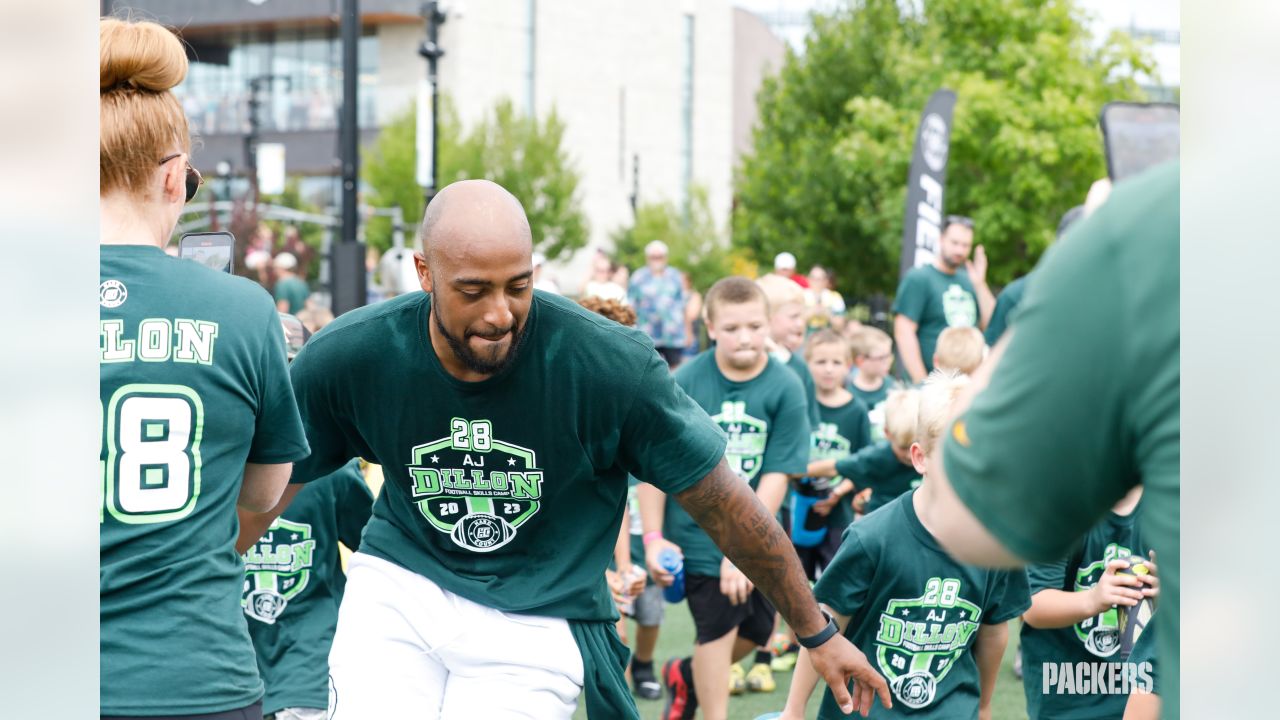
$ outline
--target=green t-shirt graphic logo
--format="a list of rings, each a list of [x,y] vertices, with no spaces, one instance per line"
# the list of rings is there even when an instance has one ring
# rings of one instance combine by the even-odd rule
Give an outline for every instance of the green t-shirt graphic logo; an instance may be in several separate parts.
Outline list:
[[[244,556],[246,575],[241,604],[247,617],[273,625],[283,612],[288,603],[306,588],[310,579],[316,545],[310,524],[292,522],[282,517],[273,522],[268,531]]]
[[[876,658],[880,670],[888,680],[895,698],[906,706],[917,709],[928,706],[934,700],[938,684],[965,651],[971,638],[978,628],[982,612],[980,608],[960,596],[961,581],[957,579],[932,577],[927,581],[924,594],[918,598],[890,600],[881,615],[876,641]]]
[[[960,284],[950,284],[942,296],[944,313],[948,327],[966,327],[977,326],[977,309],[974,296]]]
[[[491,552],[515,539],[517,529],[539,511],[543,476],[532,450],[493,439],[491,421],[452,418],[451,435],[413,448],[410,470],[416,506],[433,527],[446,534],[460,547],[476,552]]]
[[[1084,619],[1073,627],[1076,636],[1088,651],[1096,656],[1104,658],[1113,656],[1120,647],[1121,628],[1119,622],[1119,612],[1113,607],[1097,615]],[[1088,565],[1080,567],[1076,570],[1075,588],[1077,592],[1088,590],[1097,584],[1104,572],[1107,564],[1113,560],[1125,558],[1132,555],[1132,550],[1116,543],[1110,543],[1105,549],[1103,558]]]
[[[721,413],[711,418],[722,428],[728,437],[725,458],[732,470],[740,477],[749,482],[753,481],[761,468],[768,437],[768,426],[766,422],[747,414],[744,401],[724,401],[721,406]]]

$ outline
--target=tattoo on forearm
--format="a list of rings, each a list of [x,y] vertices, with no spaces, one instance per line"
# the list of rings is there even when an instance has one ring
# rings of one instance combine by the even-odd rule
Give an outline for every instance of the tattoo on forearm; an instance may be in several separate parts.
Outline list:
[[[782,529],[759,501],[748,485],[730,471],[723,460],[707,477],[674,497],[737,567],[766,595],[792,627],[801,635],[813,634],[821,629],[823,621],[798,558]]]

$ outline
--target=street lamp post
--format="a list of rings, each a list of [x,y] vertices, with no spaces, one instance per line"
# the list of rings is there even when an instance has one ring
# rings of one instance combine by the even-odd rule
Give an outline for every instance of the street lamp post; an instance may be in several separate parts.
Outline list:
[[[430,203],[438,189],[438,77],[437,73],[438,61],[445,53],[439,44],[439,26],[448,19],[438,0],[429,0],[422,5],[422,14],[427,27],[427,39],[419,46],[419,54],[426,59],[428,66],[427,78],[430,88],[430,138],[429,167],[423,169],[420,164],[419,181],[424,187],[424,208]],[[420,137],[418,141],[419,155],[427,145]],[[420,120],[418,126],[420,132],[428,125]],[[420,102],[419,113],[424,109]]]

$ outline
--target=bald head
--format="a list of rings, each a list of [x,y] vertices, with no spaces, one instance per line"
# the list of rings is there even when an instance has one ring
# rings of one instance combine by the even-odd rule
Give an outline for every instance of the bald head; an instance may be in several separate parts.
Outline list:
[[[458,181],[443,188],[432,200],[425,211],[420,231],[420,240],[423,253],[430,259],[441,252],[451,254],[456,250],[483,253],[485,249],[508,250],[520,245],[532,252],[532,239],[529,224],[522,206],[517,198],[501,186],[488,180],[477,179]]]

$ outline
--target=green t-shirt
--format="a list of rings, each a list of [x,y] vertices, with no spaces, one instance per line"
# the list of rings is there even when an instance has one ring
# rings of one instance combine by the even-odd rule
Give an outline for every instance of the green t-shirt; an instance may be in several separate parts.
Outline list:
[[[266,688],[262,712],[269,714],[285,708],[328,708],[328,654],[336,628],[338,611],[346,580],[340,564],[339,542],[354,550],[359,548],[360,535],[372,511],[373,497],[360,471],[358,460],[353,460],[338,471],[302,487],[282,516],[276,519],[262,538],[244,555],[245,575],[242,605],[257,656],[259,670]]]
[[[101,246],[100,251],[100,398],[102,415],[100,537],[100,702],[103,715],[172,715],[213,713],[248,706],[263,695],[239,601],[244,570],[234,547],[238,527],[236,508],[246,462],[270,464],[299,461],[309,453],[289,382],[280,319],[267,293],[250,281],[169,256],[155,246]],[[182,681],[157,682],[162,667],[164,676]]]
[[[841,406],[833,407],[819,403],[820,421],[817,429],[811,435],[810,461],[838,458],[842,458],[870,444],[870,426],[866,406],[855,397]],[[854,520],[849,496],[844,496],[832,509],[828,516],[828,527],[842,530]],[[821,480],[823,485],[834,487],[841,481],[841,477],[813,479],[815,485]]]
[[[985,332],[985,341],[987,345],[994,346],[1006,330],[1010,321],[1014,315],[1014,311],[1021,302],[1024,294],[1027,282],[1032,274],[1028,274],[1016,279],[1004,288],[996,300],[996,304]]]
[[[799,474],[806,470],[809,453],[809,421],[801,384],[794,374],[771,356],[760,375],[745,382],[736,382],[726,379],[717,366],[713,349],[700,354],[679,367],[675,373],[675,381],[719,426],[729,438],[724,456],[730,468],[754,489],[761,475],[776,472]],[[668,493],[664,519],[664,535],[681,548],[684,554],[684,571],[689,574],[719,577],[723,553],[680,505]]]
[[[896,293],[892,311],[904,315],[918,324],[917,333],[924,365],[928,372],[933,371],[933,357],[938,336],[946,327],[973,327],[979,324],[978,306],[975,292],[967,272],[963,269],[949,275],[931,265],[914,268],[903,278]]]
[[[448,374],[433,350],[428,336],[429,295],[415,292],[344,314],[312,338],[295,359],[291,371],[303,421],[316,453],[295,469],[295,477],[310,478],[330,473],[356,455],[382,465],[387,479],[362,539],[362,551],[407,568],[472,601],[507,612],[604,621],[618,618],[603,576],[616,543],[627,490],[627,473],[674,494],[703,479],[724,456],[724,435],[674,383],[666,365],[643,333],[621,326],[560,297],[535,291],[517,360],[501,372],[481,382],[463,382]]]
[[[878,442],[885,439],[883,431],[885,420],[884,404],[891,390],[895,389],[895,384],[892,377],[884,377],[878,390],[870,391],[863,390],[851,381],[846,384],[847,389],[867,407],[870,424],[870,436],[872,442]]]
[[[849,526],[837,554],[813,589],[818,600],[850,619],[843,634],[863,652],[889,683],[893,696],[893,708],[887,711],[874,702],[869,717],[976,718],[980,699],[979,671],[971,652],[980,624],[1000,624],[1022,614],[1030,605],[1025,572],[982,569],[953,561],[921,523],[913,505],[914,492],[905,494],[879,511]],[[818,717],[822,719],[853,717],[842,714],[829,688],[825,691]]]
[[[943,449],[944,467],[959,497],[998,540],[1022,559],[1045,562],[1066,556],[1074,543],[1136,482],[1144,484],[1142,535],[1157,553],[1161,576],[1159,655],[1168,681],[1165,717],[1178,717],[1180,377],[1179,292],[1179,169],[1175,162],[1118,184],[1107,202],[1061,243],[1052,247],[1029,285],[1005,352],[987,388],[949,431]]]
[[[902,463],[894,453],[889,441],[882,441],[862,448],[850,456],[839,459],[836,463],[836,473],[841,477],[851,480],[855,486],[855,493],[871,487],[872,493],[864,514],[870,513],[919,485],[921,478],[912,465]]]
[[[819,421],[819,404],[817,400],[816,384],[803,358],[797,353],[789,353],[785,365],[795,373],[801,381],[805,395],[807,412],[811,428],[816,427]]]
[[[1156,653],[1157,647],[1156,639],[1157,633],[1156,625],[1149,623],[1145,630],[1140,634],[1135,642],[1129,661],[1138,667],[1138,674],[1140,679],[1144,672],[1151,678],[1147,685],[1152,693],[1161,695],[1161,688],[1159,668],[1159,660]]]
[[[1046,694],[1043,682],[1045,664],[1078,663],[1121,663],[1118,613],[1114,608],[1067,628],[1039,629],[1023,622],[1021,633],[1024,688],[1029,716],[1034,720],[1101,720],[1105,718],[1119,719],[1123,714],[1127,695],[1094,693],[1077,689],[1071,694],[1051,690]],[[1026,570],[1031,594],[1046,590],[1064,590],[1069,572],[1073,575],[1071,585],[1075,591],[1085,591],[1097,584],[1108,562],[1135,554],[1145,558],[1148,550],[1139,537],[1135,512],[1124,516],[1111,513],[1087,532],[1078,551],[1058,561],[1031,565]],[[1062,672],[1050,673],[1050,678],[1063,676]]]
[[[286,277],[279,279],[274,288],[274,299],[278,301],[283,300],[288,301],[288,308],[285,312],[296,314],[305,307],[305,302],[310,293],[309,287],[305,281],[296,277]]]

